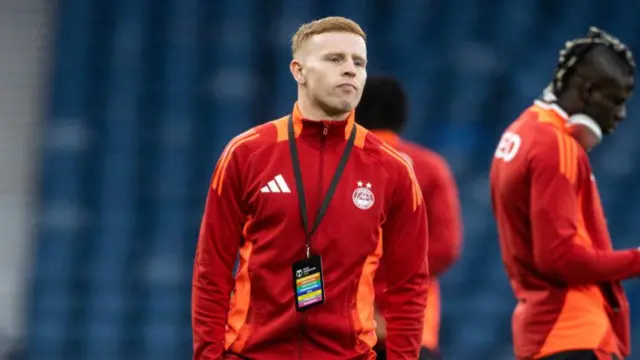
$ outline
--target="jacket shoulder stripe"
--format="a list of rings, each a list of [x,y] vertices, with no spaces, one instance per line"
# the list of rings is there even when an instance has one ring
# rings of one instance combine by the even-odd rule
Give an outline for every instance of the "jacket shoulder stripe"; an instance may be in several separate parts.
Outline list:
[[[259,134],[253,129],[251,129],[237,136],[229,142],[222,154],[215,169],[212,184],[212,188],[217,191],[218,194],[221,194],[224,177],[233,152],[237,149],[238,146],[248,141],[250,141],[259,137]]]
[[[273,123],[276,128],[276,142],[279,142],[284,141],[288,139],[288,122],[289,116],[284,116],[284,117],[271,121],[271,123]]]
[[[421,204],[422,202],[422,197],[420,188],[414,172],[410,164],[403,158],[401,154],[391,147],[385,143],[381,143],[381,148],[386,152],[393,158],[399,161],[404,166],[407,171],[412,183],[413,207],[414,212]]]
[[[575,140],[558,131],[555,131],[558,145],[559,172],[568,179],[570,183],[575,184],[578,176],[578,149]]]

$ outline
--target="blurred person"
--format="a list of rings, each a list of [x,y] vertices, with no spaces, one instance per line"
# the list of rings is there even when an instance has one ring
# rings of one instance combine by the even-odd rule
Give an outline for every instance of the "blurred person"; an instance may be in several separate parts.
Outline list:
[[[440,155],[421,146],[400,138],[399,134],[406,123],[407,113],[407,100],[405,92],[400,83],[392,77],[369,77],[364,88],[362,98],[356,110],[356,117],[359,124],[371,131],[402,154],[412,165],[423,196],[427,212],[428,226],[428,260],[430,279],[426,311],[424,315],[424,329],[422,341],[422,349],[419,359],[440,359],[438,346],[440,315],[440,303],[439,286],[436,278],[450,267],[460,255],[462,228],[457,186],[447,163]],[[379,359],[386,359],[384,342],[385,338],[384,314],[385,304],[385,257],[383,253],[380,267],[376,273],[375,280],[378,334],[378,343],[376,347]]]
[[[517,301],[512,320],[514,349],[518,359],[622,359],[630,354],[629,307],[620,281],[640,275],[640,255],[637,249],[613,250],[599,194],[587,152],[599,143],[603,135],[610,135],[626,116],[626,103],[634,88],[635,65],[631,51],[616,38],[593,26],[586,37],[569,41],[561,52],[553,80],[542,96],[505,130],[497,147],[491,168],[490,183],[494,215],[497,222],[503,261]]]
[[[364,33],[358,24],[343,17],[329,17],[302,25],[292,39],[291,72],[298,86],[298,97],[291,114],[248,130],[230,141],[215,168],[205,207],[195,259],[192,290],[193,359],[299,359],[312,360],[351,359],[374,359],[376,339],[374,316],[374,275],[382,253],[395,267],[387,269],[387,350],[389,359],[416,359],[419,354],[428,283],[426,210],[413,171],[403,156],[353,121],[366,79],[367,52]],[[231,273],[239,252],[239,268],[234,280]]]

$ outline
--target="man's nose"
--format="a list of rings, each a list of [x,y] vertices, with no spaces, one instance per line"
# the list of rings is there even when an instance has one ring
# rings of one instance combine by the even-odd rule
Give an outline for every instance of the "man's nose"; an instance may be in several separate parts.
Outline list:
[[[627,111],[625,105],[619,107],[618,111],[617,111],[615,116],[617,121],[620,121],[626,118]]]
[[[351,77],[355,77],[356,75],[356,69],[354,64],[352,61],[348,61],[342,66],[344,66],[342,71],[343,71],[342,75],[344,76]]]

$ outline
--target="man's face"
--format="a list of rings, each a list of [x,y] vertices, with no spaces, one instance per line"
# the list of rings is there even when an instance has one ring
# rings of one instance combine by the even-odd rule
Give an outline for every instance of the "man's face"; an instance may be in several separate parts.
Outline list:
[[[329,115],[336,115],[345,113],[354,109],[360,100],[367,75],[366,70],[367,54],[365,41],[361,36],[346,32],[330,32],[313,36],[306,42],[296,58],[292,63],[292,71],[298,83],[306,88],[311,99]]]
[[[626,103],[632,94],[634,86],[634,76],[628,72],[616,71],[602,73],[595,77],[592,82],[592,87],[585,93],[585,108],[584,112],[596,121],[605,135],[611,133],[616,129],[617,125],[625,119],[626,115]]]

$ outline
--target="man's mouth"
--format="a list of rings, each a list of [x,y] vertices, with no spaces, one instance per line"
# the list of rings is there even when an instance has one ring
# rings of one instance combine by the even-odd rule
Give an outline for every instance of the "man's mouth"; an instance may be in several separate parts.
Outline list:
[[[344,83],[346,84],[341,84],[337,87],[339,88],[344,89],[350,89],[356,91],[357,89],[355,85],[348,83]]]
[[[621,120],[614,120],[610,126],[611,129],[613,130],[617,129],[617,128],[620,124],[623,121]]]
[[[619,121],[614,121],[610,123],[609,123],[605,130],[603,129],[605,133],[609,134],[615,131],[617,128],[619,124]]]

